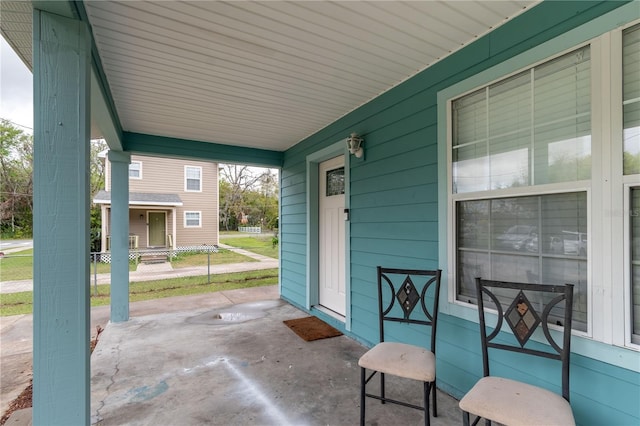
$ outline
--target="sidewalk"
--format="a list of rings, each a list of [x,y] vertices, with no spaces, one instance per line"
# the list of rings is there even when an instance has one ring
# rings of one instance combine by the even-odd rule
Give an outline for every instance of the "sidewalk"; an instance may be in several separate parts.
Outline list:
[[[229,264],[211,264],[209,268],[206,265],[202,266],[173,269],[169,263],[159,264],[148,264],[150,265],[139,264],[136,271],[130,271],[129,276],[130,282],[138,282],[192,276],[213,275],[218,274],[277,268],[279,267],[279,260],[222,244],[218,247],[231,250],[239,254],[258,260],[258,262],[248,262]],[[0,282],[0,294],[21,292],[33,290],[33,284],[32,280],[20,280],[16,281],[4,281]],[[97,280],[97,285],[110,284],[111,277],[109,273],[95,275],[91,272],[90,281],[90,285],[94,285]]]

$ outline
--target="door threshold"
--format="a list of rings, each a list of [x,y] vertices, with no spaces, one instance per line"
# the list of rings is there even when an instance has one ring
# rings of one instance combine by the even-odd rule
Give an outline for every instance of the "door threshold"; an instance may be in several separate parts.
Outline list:
[[[311,308],[314,310],[317,310],[338,320],[341,322],[346,323],[346,318],[345,316],[334,311],[321,305],[315,305]]]

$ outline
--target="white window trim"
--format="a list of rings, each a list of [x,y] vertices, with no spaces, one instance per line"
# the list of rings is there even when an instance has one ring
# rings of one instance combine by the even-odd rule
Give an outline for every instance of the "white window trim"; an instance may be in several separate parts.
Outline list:
[[[187,192],[202,192],[203,188],[203,170],[201,166],[193,166],[185,165],[184,168],[184,191]],[[187,170],[189,169],[198,169],[200,174],[200,177],[199,182],[200,180],[199,190],[188,189],[187,186]]]
[[[451,225],[447,227],[447,237],[449,282],[448,300],[450,304],[456,305],[471,311],[472,321],[477,322],[477,306],[457,299],[456,278],[456,214],[455,203],[459,201],[546,195],[564,193],[583,192],[587,193],[587,230],[592,231],[592,216],[593,183],[598,179],[592,168],[592,175],[590,180],[555,183],[471,192],[453,193],[452,167],[453,163],[452,150],[452,132],[447,132],[446,140],[447,152],[446,174],[447,184],[447,199],[448,221]],[[597,62],[595,56],[598,49],[595,45],[598,40],[591,40],[563,50],[499,77],[493,79],[447,99],[447,128],[451,130],[453,123],[450,113],[453,101],[482,88],[507,79],[514,75],[524,72],[585,46],[591,46],[591,78],[592,107],[594,102],[595,86],[594,68]],[[592,251],[593,237],[590,232],[588,241],[587,278],[587,332],[573,330],[571,334],[592,337],[593,311],[593,291],[592,284],[593,280]],[[592,130],[591,149],[591,158],[597,158],[597,144],[595,133],[596,111],[592,108],[591,119]]]
[[[630,232],[631,230],[631,189],[640,190],[640,182],[639,178],[636,174],[634,183],[629,179],[625,179],[624,190],[624,222],[624,254],[625,268],[622,272],[625,285],[624,290],[623,300],[628,301],[632,301],[631,268],[632,265]],[[625,310],[620,314],[624,314],[624,338],[625,346],[634,347],[640,350],[640,344],[632,343],[633,325],[633,320],[632,316],[633,310],[631,303],[625,303]],[[635,214],[640,214],[640,212],[635,212]]]
[[[183,224],[184,228],[201,228],[202,226],[202,212],[200,211],[184,211],[183,220]],[[191,213],[192,214],[197,212],[199,221],[198,225],[188,225],[187,222],[187,215]]]
[[[640,344],[632,342],[633,327],[632,323],[633,319],[631,271],[632,264],[631,251],[631,210],[630,197],[632,188],[640,188],[640,175],[627,175],[617,174],[612,177],[612,185],[622,189],[614,194],[621,199],[615,201],[623,206],[621,215],[623,219],[619,225],[624,238],[622,250],[616,247],[616,251],[612,252],[612,256],[619,256],[620,266],[612,271],[612,280],[617,280],[624,283],[624,288],[615,288],[613,294],[613,301],[624,306],[623,310],[614,310],[613,317],[617,323],[624,322],[624,327],[614,328],[613,342],[640,351]],[[617,121],[611,120],[611,127],[610,132],[611,136],[612,150],[615,156],[611,161],[622,163],[623,159],[623,124],[621,120]],[[623,93],[621,84],[612,84],[611,91],[612,95],[612,116],[623,116]],[[622,75],[622,48],[612,49],[611,56],[611,74],[616,75]],[[624,30],[640,23],[636,21],[623,26],[611,33],[612,46],[622,46],[622,34]],[[614,215],[620,213],[613,211]]]
[[[129,175],[129,179],[133,179],[140,180],[143,178],[142,163],[141,161],[131,161],[128,171]],[[139,176],[135,177],[130,175],[130,168],[132,164],[138,164],[139,166]]]
[[[451,100],[529,68],[587,44],[592,44],[592,158],[601,160],[593,162],[591,181],[587,188],[579,182],[570,182],[570,188],[575,191],[587,189],[588,226],[589,232],[589,276],[588,335],[574,331],[572,352],[635,371],[640,371],[637,361],[637,355],[640,345],[629,344],[630,334],[624,330],[631,326],[630,315],[630,281],[623,279],[623,271],[630,266],[630,258],[623,255],[624,247],[618,239],[614,240],[610,231],[623,232],[624,214],[608,211],[593,206],[611,205],[604,202],[618,202],[618,212],[623,209],[622,182],[610,181],[614,175],[619,180],[638,182],[638,176],[622,177],[622,137],[621,110],[622,88],[613,90],[616,85],[620,86],[620,78],[610,79],[614,75],[621,75],[621,43],[617,43],[618,49],[607,49],[619,39],[624,28],[637,24],[640,14],[630,3],[586,24],[445,89],[438,93],[439,239],[439,256],[448,302],[441,305],[442,312],[473,322],[478,323],[477,306],[456,301],[455,280],[455,265],[451,256],[455,249],[455,212],[452,208],[451,151]],[[530,188],[500,191],[500,196],[526,194]],[[533,188],[536,195],[552,190],[541,185]],[[611,252],[611,261],[607,266],[601,256],[602,252]],[[613,142],[621,146],[614,155]],[[604,66],[615,61],[619,57],[616,67]],[[615,271],[619,271],[620,279],[616,281]],[[619,256],[610,250],[615,246]],[[554,190],[564,187],[553,184]],[[604,113],[612,115],[605,121]],[[594,288],[592,282],[598,282],[598,287]],[[491,193],[487,191],[486,198],[490,198]],[[610,182],[602,183],[606,178]]]

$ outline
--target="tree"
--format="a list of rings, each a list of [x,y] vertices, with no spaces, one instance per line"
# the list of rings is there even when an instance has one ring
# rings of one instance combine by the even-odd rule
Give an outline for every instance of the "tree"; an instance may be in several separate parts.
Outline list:
[[[0,119],[0,229],[3,235],[14,237],[31,237],[32,233],[33,203],[33,138],[4,119]]]
[[[14,126],[8,120],[0,119],[0,227],[3,237],[18,237],[31,238],[33,230],[33,137]],[[98,154],[108,148],[103,140],[92,140],[91,144],[90,159],[90,192],[91,196],[104,187],[104,162],[100,159]],[[92,249],[95,248],[93,242],[96,238],[99,242],[101,228],[99,207],[91,206],[91,229]]]
[[[90,153],[90,196],[93,197],[99,190],[104,189],[105,161],[100,158],[99,154],[108,149],[106,142],[102,139],[91,140]],[[91,251],[99,251],[101,246],[101,234],[102,230],[101,215],[101,210],[99,206],[92,203],[90,211],[90,239]]]
[[[270,228],[277,226],[278,206],[278,189],[277,174],[271,169],[264,169],[247,166],[220,164],[219,196],[220,201],[219,210],[221,229],[232,230],[243,224],[250,226],[259,226]]]

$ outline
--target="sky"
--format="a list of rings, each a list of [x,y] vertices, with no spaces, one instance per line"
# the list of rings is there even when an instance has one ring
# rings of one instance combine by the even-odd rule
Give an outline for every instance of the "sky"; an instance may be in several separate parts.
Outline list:
[[[11,121],[14,125],[27,133],[32,134],[33,122],[33,87],[32,74],[4,39],[0,36],[0,117]]]

